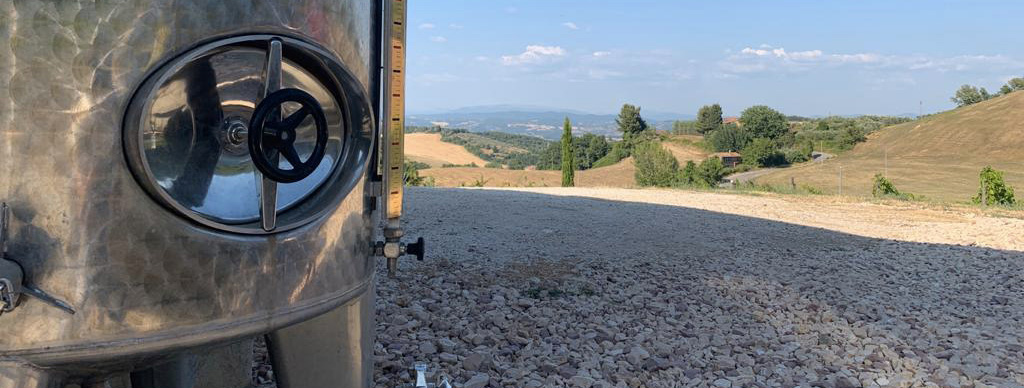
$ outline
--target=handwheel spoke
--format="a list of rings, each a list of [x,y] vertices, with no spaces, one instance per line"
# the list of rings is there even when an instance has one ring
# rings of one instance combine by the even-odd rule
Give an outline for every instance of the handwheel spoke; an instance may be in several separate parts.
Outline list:
[[[307,116],[311,113],[309,108],[304,105],[301,109],[282,120],[277,124],[275,124],[276,129],[281,130],[292,130],[296,128],[304,121]]]
[[[304,165],[293,145],[286,145],[280,148],[281,153],[285,158],[292,166],[294,170],[298,170]]]

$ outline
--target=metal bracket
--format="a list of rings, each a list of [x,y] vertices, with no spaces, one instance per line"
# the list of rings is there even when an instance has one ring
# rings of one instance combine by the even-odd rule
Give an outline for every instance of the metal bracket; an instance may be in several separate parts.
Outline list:
[[[52,306],[60,309],[70,314],[75,314],[75,310],[67,303],[48,294],[38,288],[26,283],[22,267],[16,262],[7,258],[7,242],[10,214],[10,210],[6,203],[0,202],[0,315],[13,310],[18,304],[21,295],[25,294],[36,298]]]

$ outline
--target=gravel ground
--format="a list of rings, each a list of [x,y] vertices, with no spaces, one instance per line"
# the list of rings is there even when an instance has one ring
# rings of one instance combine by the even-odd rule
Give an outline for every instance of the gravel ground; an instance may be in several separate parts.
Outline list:
[[[411,382],[412,361],[427,361],[432,372],[445,372],[465,387],[562,387],[817,386],[833,387],[888,386],[1024,386],[1024,309],[1020,298],[1024,292],[1024,220],[988,217],[976,212],[927,209],[912,204],[890,205],[856,203],[822,197],[765,197],[676,191],[597,189],[475,190],[467,189],[409,189],[407,196],[407,235],[427,238],[428,260],[401,262],[399,279],[388,279],[381,267],[378,285],[376,365],[378,388]]]

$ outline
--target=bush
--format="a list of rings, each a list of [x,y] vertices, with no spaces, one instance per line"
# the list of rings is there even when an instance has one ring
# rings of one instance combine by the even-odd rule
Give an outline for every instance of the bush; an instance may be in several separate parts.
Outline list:
[[[485,164],[485,168],[492,168],[499,169],[503,168],[502,164],[500,162],[496,161],[491,161]]]
[[[772,140],[765,138],[756,138],[742,150],[741,153],[744,163],[750,164],[757,167],[768,167],[781,165],[785,164],[786,160],[785,155],[780,152],[777,146]]]
[[[972,198],[973,203],[978,204],[982,203],[982,195],[986,196],[985,204],[1013,205],[1015,202],[1014,191],[1013,187],[1006,185],[1003,176],[1003,172],[994,169],[990,166],[986,166],[980,173],[980,187],[977,195]]]
[[[901,192],[895,188],[894,184],[887,178],[883,175],[879,173],[874,176],[874,181],[872,189],[872,195],[877,198],[894,198],[904,200],[912,200],[916,199],[916,195]]]
[[[419,170],[418,166],[426,164],[423,163],[406,161],[404,164],[404,174],[405,184],[409,186],[435,186],[435,181],[433,177],[423,177],[419,175]]]
[[[683,185],[690,186],[695,185],[698,179],[697,174],[697,166],[692,160],[688,160],[685,165],[684,169],[682,170],[679,183]]]
[[[610,151],[591,165],[591,168],[603,167],[613,165],[629,156],[628,152],[625,148],[623,142],[619,141],[612,144]]]
[[[842,133],[838,136],[837,143],[837,147],[841,150],[848,150],[853,148],[858,143],[866,141],[866,136],[863,130],[853,126],[851,126],[844,129]]]
[[[696,174],[695,184],[705,187],[716,187],[725,175],[725,169],[720,159],[713,157],[705,160],[697,167]]]
[[[633,151],[634,157],[634,163],[636,167],[635,176],[636,183],[640,186],[647,186],[668,187],[677,183],[679,178],[679,167],[678,162],[673,155],[662,147],[659,143],[653,142],[645,142],[635,146]]]
[[[803,190],[810,194],[817,195],[822,195],[823,193],[824,192],[820,189],[816,187],[807,184],[803,184],[799,187]]]
[[[474,162],[472,162],[468,164],[458,164],[446,163],[442,164],[441,168],[449,168],[470,167],[474,167],[472,168],[480,167]]]
[[[717,152],[734,151],[742,150],[750,141],[750,136],[745,130],[735,125],[727,125],[715,130],[708,135],[708,141],[713,151]]]
[[[407,169],[411,168],[416,170],[427,169],[432,168],[429,164],[421,162],[416,161],[412,161],[406,160],[405,163],[405,168]]]
[[[745,172],[749,171],[753,169],[750,165],[743,164],[739,164],[733,167],[727,167],[723,169],[724,176],[727,176],[733,174]]]
[[[785,159],[786,163],[790,164],[799,163],[805,162],[811,159],[812,152],[807,150],[809,149],[804,147],[800,147],[798,148],[791,148],[785,151]]]

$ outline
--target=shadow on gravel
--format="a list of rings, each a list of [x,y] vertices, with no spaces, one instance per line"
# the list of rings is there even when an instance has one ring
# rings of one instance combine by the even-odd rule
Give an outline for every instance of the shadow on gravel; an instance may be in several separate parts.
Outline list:
[[[819,228],[681,207],[498,190],[410,189],[407,236],[425,236],[431,247],[428,256],[443,259],[448,278],[458,279],[463,290],[486,293],[501,285],[522,291],[539,288],[514,275],[538,262],[571,262],[573,279],[558,278],[554,283],[582,282],[592,293],[568,295],[569,302],[552,301],[558,320],[535,322],[546,300],[521,306],[524,322],[512,321],[520,336],[534,335],[531,344],[495,341],[495,354],[510,365],[550,362],[518,355],[517,351],[535,346],[556,348],[567,343],[578,348],[564,362],[576,370],[591,370],[607,382],[636,379],[645,386],[667,386],[691,380],[727,380],[732,386],[758,384],[841,386],[895,386],[927,382],[945,386],[967,385],[979,382],[1001,386],[1024,384],[1024,315],[1021,308],[1024,273],[1024,252],[868,238]],[[498,334],[511,329],[467,309],[468,329]],[[648,350],[650,361],[626,357],[634,346]],[[502,307],[487,295],[473,295],[471,302]],[[557,336],[568,333],[583,342],[551,340],[535,333]],[[402,271],[420,271],[431,266],[430,259]],[[468,344],[458,352],[480,351],[480,344]],[[491,378],[512,381],[500,371]],[[457,370],[459,362],[441,363]],[[551,379],[539,370],[532,374]],[[456,294],[450,303],[461,303]]]

